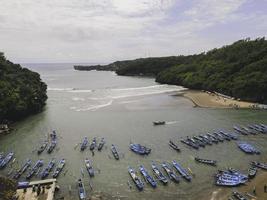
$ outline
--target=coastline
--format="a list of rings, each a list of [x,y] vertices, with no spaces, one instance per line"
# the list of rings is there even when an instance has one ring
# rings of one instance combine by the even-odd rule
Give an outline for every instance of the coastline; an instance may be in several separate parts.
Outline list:
[[[182,96],[190,100],[196,107],[207,108],[237,108],[235,109],[242,108],[257,109],[259,108],[259,104],[250,102],[242,101],[237,100],[228,98],[219,94],[217,94],[209,92],[194,90],[188,89],[177,95],[178,96]]]

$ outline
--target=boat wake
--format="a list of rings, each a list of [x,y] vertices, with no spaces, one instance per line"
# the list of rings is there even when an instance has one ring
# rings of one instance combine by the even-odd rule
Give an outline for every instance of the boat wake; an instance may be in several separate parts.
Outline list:
[[[95,111],[101,108],[109,106],[113,103],[113,100],[110,100],[110,101],[104,104],[98,105],[92,105],[88,107],[84,108],[82,108],[70,107],[72,108],[76,111],[78,112],[85,111]]]
[[[48,86],[47,90],[50,91],[71,91],[76,89],[74,88],[49,88]]]
[[[180,121],[168,121],[164,124],[169,125],[170,125],[178,123]]]

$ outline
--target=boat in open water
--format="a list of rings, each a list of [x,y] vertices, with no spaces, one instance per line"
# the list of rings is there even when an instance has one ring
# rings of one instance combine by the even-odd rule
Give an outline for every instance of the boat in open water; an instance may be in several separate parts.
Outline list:
[[[188,181],[191,181],[192,179],[192,177],[185,168],[184,168],[178,163],[174,160],[173,159],[172,163],[174,167],[182,177]]]
[[[58,164],[52,176],[54,177],[52,178],[57,178],[64,167],[65,165],[65,161],[66,163],[65,159],[61,159]]]
[[[168,180],[164,174],[163,176],[163,174],[158,167],[153,161],[151,165],[151,166],[155,175],[156,175],[157,179],[160,180],[163,184],[167,184],[168,182]]]
[[[86,200],[87,196],[86,198],[86,194],[85,190],[84,185],[81,179],[78,179],[78,191],[79,199],[82,200]]]
[[[6,167],[6,165],[10,162],[14,155],[14,153],[13,152],[9,152],[2,160],[0,164],[0,168],[2,168]]]
[[[46,141],[48,140],[44,141],[40,147],[38,148],[37,153],[37,154],[41,154],[46,148],[48,145],[48,141]]]
[[[98,151],[101,151],[105,143],[105,139],[103,138],[101,138],[101,139],[98,146]]]
[[[112,144],[111,146],[111,150],[113,155],[116,160],[119,160],[119,154],[115,145]]]
[[[29,172],[26,177],[26,179],[31,179],[34,174],[42,167],[44,163],[43,159],[39,159],[38,162],[37,160],[33,167]]]
[[[54,158],[50,160],[46,168],[44,169],[43,170],[40,175],[41,177],[41,179],[45,179],[49,174],[52,170],[55,165],[56,160]]]
[[[165,125],[167,123],[164,121],[155,121],[154,120],[153,125]]]
[[[13,178],[15,179],[19,179],[22,174],[30,167],[32,161],[30,160],[32,159],[27,159],[26,161],[18,171],[14,174]]]
[[[86,158],[85,161],[85,165],[87,170],[90,177],[93,177],[94,175],[94,170],[92,165],[92,161],[90,159]]]
[[[168,163],[164,162],[162,164],[163,169],[165,170],[168,175],[170,179],[177,183],[179,183],[180,179],[179,178],[174,172]]]
[[[128,171],[137,188],[139,189],[137,190],[141,190],[139,191],[143,190],[144,186],[144,183],[142,181],[137,175],[134,169],[130,167],[128,167]]]
[[[146,181],[154,188],[157,186],[157,182],[153,179],[153,177],[149,175],[148,171],[145,169],[143,165],[142,164],[139,168],[141,173]]]
[[[95,149],[96,145],[96,138],[93,138],[92,142],[90,146],[90,150],[93,151]]]
[[[200,163],[208,164],[209,165],[216,166],[217,162],[218,161],[208,159],[198,158],[200,157],[195,157],[195,161],[199,162]]]
[[[151,151],[151,149],[141,145],[142,144],[135,144],[131,143],[130,146],[130,150],[131,150],[136,153],[142,155],[148,155]]]
[[[83,151],[86,149],[88,142],[88,138],[86,137],[85,136],[81,144],[80,150]]]

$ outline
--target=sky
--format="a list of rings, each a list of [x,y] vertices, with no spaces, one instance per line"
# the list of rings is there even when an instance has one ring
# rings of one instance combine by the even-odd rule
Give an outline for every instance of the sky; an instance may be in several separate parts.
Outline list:
[[[6,57],[15,63],[66,62],[79,63],[83,62],[100,63],[107,63],[118,60],[133,59],[143,57],[148,57],[195,54],[226,45],[238,40],[248,38],[252,39],[267,36],[267,0],[0,0],[0,51],[5,53]]]

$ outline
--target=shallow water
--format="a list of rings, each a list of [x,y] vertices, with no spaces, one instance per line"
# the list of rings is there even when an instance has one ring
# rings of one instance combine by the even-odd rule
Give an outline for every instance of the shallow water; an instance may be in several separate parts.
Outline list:
[[[211,199],[213,191],[218,190],[214,183],[213,174],[218,170],[229,166],[246,171],[251,160],[267,161],[266,153],[267,149],[266,145],[267,135],[261,135],[241,137],[242,140],[249,141],[261,150],[261,155],[246,155],[238,149],[235,142],[226,142],[204,148],[199,151],[191,150],[178,141],[188,135],[194,135],[220,129],[232,130],[233,124],[246,124],[254,122],[267,123],[267,112],[259,110],[242,110],[194,108],[192,103],[185,98],[172,95],[185,89],[181,87],[156,84],[152,78],[128,77],[118,76],[111,72],[98,72],[94,71],[88,72],[74,71],[71,64],[32,64],[27,66],[39,72],[44,80],[48,85],[48,94],[49,98],[44,112],[28,118],[16,124],[13,133],[0,138],[0,151],[14,150],[19,166],[27,158],[31,158],[35,161],[39,158],[44,158],[46,165],[51,158],[66,158],[65,177],[62,173],[57,180],[62,189],[58,196],[64,196],[69,199],[77,199],[76,180],[82,176],[80,172],[82,167],[84,168],[84,159],[88,157],[92,159],[94,167],[100,171],[91,180],[85,172],[84,181],[88,195],[99,192],[103,192],[111,198],[118,199],[174,199],[193,200],[203,198]],[[157,188],[153,189],[147,184],[143,192],[138,192],[131,181],[126,167],[131,166],[137,170],[140,164],[144,165],[152,175],[150,164],[152,160],[158,163],[165,161],[170,162],[175,159],[185,167],[189,167],[196,174],[191,183],[182,180],[179,184],[170,182],[166,187],[159,183]],[[96,151],[94,157],[87,148],[83,153],[74,147],[87,135],[91,142],[93,137],[105,137],[107,143],[101,153]],[[57,149],[50,156],[44,151],[39,157],[34,151],[52,129],[57,131],[59,137]],[[130,141],[143,144],[152,148],[151,155],[144,157],[137,155],[129,151],[129,145]],[[194,158],[196,156],[218,160],[218,167],[211,167],[195,163]],[[114,160],[110,151],[110,144],[116,144],[122,157],[119,161]],[[168,142],[170,138],[177,141],[182,150],[180,154],[169,148]],[[153,126],[151,121],[164,120],[169,122],[164,126]],[[11,169],[7,168],[0,173],[5,174]],[[129,190],[128,180],[132,184],[133,188]],[[89,180],[93,187],[93,192],[89,186]],[[68,191],[70,185],[72,189],[71,195]]]

